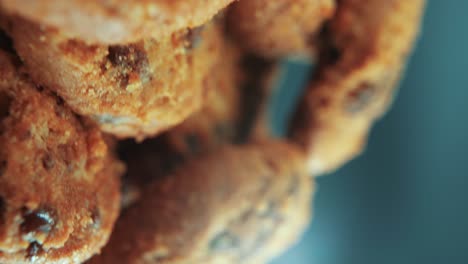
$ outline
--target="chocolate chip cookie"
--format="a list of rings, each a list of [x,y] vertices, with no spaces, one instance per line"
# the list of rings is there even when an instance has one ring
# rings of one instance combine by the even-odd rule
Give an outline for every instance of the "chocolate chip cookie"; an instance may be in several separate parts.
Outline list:
[[[203,92],[203,80],[209,73],[215,60],[219,55],[218,45],[222,42],[221,29],[215,24],[192,30],[183,30],[163,39],[146,39],[132,44],[107,46],[103,45],[88,45],[83,42],[67,37],[54,29],[41,26],[17,17],[4,17],[3,26],[11,35],[17,52],[24,61],[31,76],[35,82],[53,90],[76,112],[92,119],[104,131],[122,138],[133,137],[140,139],[157,134],[179,123],[201,107]]]
[[[63,101],[40,86],[34,85],[20,68],[21,64],[16,58],[0,50],[0,263],[80,263],[99,251],[108,239],[119,210],[119,177],[123,170],[123,165],[110,154],[99,129],[76,116],[64,105]]]
[[[127,209],[120,217],[110,241],[101,254],[93,258],[89,263],[257,263],[264,263],[282,252],[297,240],[309,221],[311,196],[313,187],[312,178],[307,175],[303,154],[294,147],[285,143],[269,141],[241,147],[228,146],[208,154],[190,160],[170,175],[155,181],[145,189],[139,202]]]
[[[386,1],[372,0],[367,1],[357,0],[343,0],[339,2],[337,13],[330,23],[328,31],[328,42],[322,51],[323,57],[316,76],[308,88],[292,124],[291,133],[293,139],[309,152],[309,168],[315,175],[335,170],[345,162],[359,154],[364,148],[368,132],[374,121],[384,113],[392,101],[393,95],[418,32],[425,0],[390,0]]]

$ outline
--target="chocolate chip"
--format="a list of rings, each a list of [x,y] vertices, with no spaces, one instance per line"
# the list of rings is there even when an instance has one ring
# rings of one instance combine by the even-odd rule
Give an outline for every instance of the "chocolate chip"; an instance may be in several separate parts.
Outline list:
[[[119,82],[121,87],[125,87],[129,84],[132,73],[136,73],[141,81],[145,81],[149,79],[149,63],[146,52],[140,48],[136,45],[126,45],[124,46],[118,45],[114,46],[110,46],[108,50],[108,59],[114,66],[118,67],[120,82]]]
[[[340,49],[334,45],[332,45],[328,47],[326,55],[326,59],[327,63],[333,65],[337,64],[340,59],[341,61],[342,55],[342,53]]]
[[[9,116],[9,113],[12,101],[12,98],[4,92],[1,92],[0,90],[0,133],[2,133],[3,129],[2,130],[3,124],[2,120]]]
[[[5,199],[1,196],[0,197],[0,224],[4,224],[5,223],[6,207],[7,206],[6,203]]]
[[[351,91],[348,95],[345,105],[346,111],[352,114],[356,114],[364,110],[369,104],[375,96],[376,92],[376,87],[370,83],[366,82],[363,82],[355,89]]]
[[[13,46],[13,42],[11,38],[2,30],[0,30],[0,49],[1,49],[10,53],[14,54],[15,52]]]
[[[23,215],[23,222],[20,226],[20,231],[25,234],[33,232],[37,232],[48,233],[54,228],[56,221],[56,212],[50,208],[46,207],[42,208],[34,211],[31,211],[26,209]]]
[[[195,49],[199,47],[202,41],[201,32],[202,32],[204,27],[202,26],[191,29],[189,29],[185,37],[186,41],[185,46],[187,50],[191,50]]]
[[[216,252],[224,252],[229,251],[240,246],[240,239],[236,236],[228,231],[223,231],[223,232],[214,237],[210,242],[209,245],[210,250]]]
[[[55,162],[54,158],[48,153],[43,156],[42,161],[43,168],[48,171],[54,168],[55,164]]]
[[[44,253],[44,249],[43,249],[42,245],[35,241],[35,242],[30,243],[27,249],[27,253],[26,258],[33,262],[37,259],[37,257]]]

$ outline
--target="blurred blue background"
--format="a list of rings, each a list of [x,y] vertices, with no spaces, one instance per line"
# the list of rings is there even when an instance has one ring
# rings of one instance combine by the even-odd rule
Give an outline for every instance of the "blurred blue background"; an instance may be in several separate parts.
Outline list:
[[[365,153],[335,173],[318,179],[318,191],[315,197],[313,223],[301,242],[272,264],[345,264],[468,263],[468,0],[429,0],[422,34],[401,85],[400,93],[391,111],[374,126]],[[309,69],[303,65],[289,63],[286,73],[287,77],[280,82],[290,87],[300,87]],[[277,128],[282,126],[288,110],[288,105],[283,102],[275,124]]]

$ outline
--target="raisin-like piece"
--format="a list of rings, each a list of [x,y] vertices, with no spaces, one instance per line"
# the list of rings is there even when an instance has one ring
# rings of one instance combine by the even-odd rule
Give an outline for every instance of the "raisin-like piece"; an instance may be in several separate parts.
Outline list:
[[[149,63],[146,52],[138,47],[137,45],[130,45],[122,46],[118,45],[109,47],[108,53],[108,59],[114,66],[118,67],[120,82],[120,87],[125,87],[129,84],[131,77],[131,73],[136,73],[141,80],[145,80],[149,79],[148,72]]]
[[[15,52],[13,46],[13,42],[11,38],[2,30],[0,30],[0,49],[1,49],[8,52],[9,53],[14,54]]]
[[[23,217],[23,222],[20,226],[21,232],[27,234],[33,232],[37,232],[48,233],[54,228],[56,221],[56,215],[55,211],[48,207],[44,207],[34,211],[25,210]]]
[[[330,45],[332,46],[329,46],[326,52],[326,60],[329,64],[333,65],[337,64],[340,59],[341,61],[342,56],[342,52],[339,48],[334,45]]]
[[[4,92],[0,91],[0,134],[2,134],[4,130],[4,126],[3,121],[6,117],[8,117],[12,101],[12,98]]]
[[[44,169],[48,171],[54,168],[55,164],[55,160],[53,158],[50,154],[45,154],[42,159],[42,164]]]

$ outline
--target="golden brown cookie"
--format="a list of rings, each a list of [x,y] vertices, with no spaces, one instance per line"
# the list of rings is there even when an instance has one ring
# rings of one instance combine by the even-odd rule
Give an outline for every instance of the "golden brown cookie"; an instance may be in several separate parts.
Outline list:
[[[88,124],[66,108],[60,99],[30,82],[27,76],[18,69],[19,62],[12,58],[4,52],[0,50],[0,263],[80,263],[99,251],[107,241],[119,211],[119,178],[124,166],[112,157],[108,150],[101,133],[96,127]]]
[[[291,131],[292,138],[309,152],[309,169],[316,175],[334,170],[361,152],[364,148],[368,132],[374,121],[385,112],[392,100],[393,94],[412,48],[419,29],[420,22],[425,0],[390,0],[386,1],[374,0],[343,0],[339,2],[337,13],[331,22],[329,30],[329,45],[322,53],[327,53],[315,78],[310,85],[295,115]]]
[[[314,36],[324,21],[332,16],[334,11],[335,0],[241,0],[231,5],[228,14],[228,20],[229,30],[239,42],[242,45],[248,50],[260,55],[268,57],[275,57],[294,54],[307,54],[313,41]]]
[[[89,261],[94,264],[115,263],[264,263],[282,252],[297,240],[309,221],[311,196],[313,187],[312,180],[307,174],[302,153],[295,147],[285,143],[271,141],[240,147],[228,146],[189,161],[167,177],[154,181],[144,192],[139,202],[127,209],[119,219],[110,241],[101,254]]]
[[[104,1],[84,0],[53,1],[47,0],[0,0],[0,7],[9,13],[18,15],[44,25],[54,27],[66,33],[69,38],[79,39],[91,44],[126,44],[150,37],[157,39],[163,39],[175,32],[187,28],[194,28],[203,24],[208,21],[216,14],[234,0],[108,0]]]
[[[104,131],[120,137],[136,137],[140,139],[157,134],[179,123],[201,107],[203,92],[203,80],[211,69],[215,59],[219,56],[219,46],[222,41],[221,30],[217,25],[207,25],[204,29],[184,30],[161,40],[147,39],[132,44],[109,46],[88,45],[74,39],[67,38],[59,32],[18,18],[10,17],[3,24],[14,40],[14,45],[18,53],[25,63],[30,74],[34,81],[53,90],[76,112],[92,119]]]

